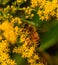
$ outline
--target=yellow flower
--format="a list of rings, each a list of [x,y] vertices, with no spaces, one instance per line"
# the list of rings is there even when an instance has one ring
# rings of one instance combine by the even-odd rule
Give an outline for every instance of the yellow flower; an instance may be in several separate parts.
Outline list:
[[[0,55],[0,60],[1,62],[7,60],[9,57],[10,56],[6,53],[2,53],[4,54]]]
[[[6,62],[2,62],[4,63],[1,63],[1,65],[7,65]]]
[[[17,36],[19,33],[18,34],[19,29],[17,25],[15,28],[15,32]]]
[[[3,52],[9,52],[8,45],[9,47],[9,43],[7,43],[6,39],[4,42],[3,39],[1,43],[0,41],[0,55],[2,51]]]
[[[38,55],[36,53],[34,56],[35,61],[36,59],[40,59]]]
[[[10,24],[7,20],[2,23],[0,28],[2,28],[0,29],[4,31],[3,35],[7,40],[8,41],[13,42],[11,43],[15,43],[17,38],[17,36],[15,32],[14,33],[14,29],[12,25],[11,26],[11,22]]]
[[[25,40],[25,39],[24,35],[21,35],[20,40],[20,42],[24,42]]]
[[[0,42],[2,40],[2,36],[0,36]]]
[[[33,63],[36,61],[34,59],[30,58],[29,60],[28,58],[28,63],[34,64]]]
[[[42,11],[40,10],[38,10],[37,14],[40,16],[42,16]]]
[[[15,62],[15,60],[9,59],[6,60],[7,65],[17,65]]]
[[[30,18],[31,16],[31,19],[34,15],[35,14],[31,14]]]
[[[17,21],[19,26],[22,22],[20,18],[16,17],[15,20],[16,23]]]
[[[50,0],[38,0],[34,1],[36,0],[31,0],[31,6],[35,8],[36,6],[38,9],[37,13],[42,21],[44,20],[48,21],[46,20],[49,20],[50,16],[55,16],[57,19],[57,15],[54,15],[58,12],[56,12],[58,8],[57,5],[58,7],[58,1],[56,0],[48,1]],[[46,16],[47,15],[49,16]]]
[[[9,20],[7,20],[2,23],[0,28],[2,29],[0,30],[6,31],[13,30],[13,29],[12,25],[7,21]]]
[[[46,15],[45,16],[46,21],[50,18],[48,17],[50,16]]]
[[[25,3],[27,0],[24,0]]]
[[[26,19],[30,17],[28,16],[25,17]]]
[[[43,21],[45,18],[46,17],[42,16],[39,18]]]

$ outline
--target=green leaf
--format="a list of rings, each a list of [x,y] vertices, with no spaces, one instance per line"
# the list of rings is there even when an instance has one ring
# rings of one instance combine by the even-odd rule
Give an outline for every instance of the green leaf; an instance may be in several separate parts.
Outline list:
[[[22,58],[20,54],[12,54],[12,59],[14,59],[16,61],[17,65],[26,65],[26,61],[27,62],[25,58]]]
[[[47,29],[48,31],[41,34],[40,33],[41,40],[41,44],[40,48],[43,50],[44,50],[50,47],[55,44],[58,40],[58,21],[56,20],[54,20],[50,22],[43,25],[43,27]]]
[[[36,11],[32,12],[34,13],[34,18],[33,16],[32,20],[36,27],[40,27],[45,21],[40,20],[40,18]]]
[[[0,0],[0,4],[4,4],[3,5],[7,4],[10,0]]]

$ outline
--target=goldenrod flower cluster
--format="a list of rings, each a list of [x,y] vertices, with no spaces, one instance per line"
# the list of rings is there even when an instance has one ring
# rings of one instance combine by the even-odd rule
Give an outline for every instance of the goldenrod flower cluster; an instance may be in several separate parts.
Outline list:
[[[27,58],[27,60],[30,65],[45,65],[40,61],[40,56],[38,56],[38,54],[37,55],[36,48],[38,47],[38,44],[37,44],[39,40],[39,38],[37,32],[36,32],[36,29],[29,25],[27,26],[28,27],[21,30],[21,35],[20,35],[20,44],[21,44],[21,46],[15,47],[13,51],[14,53],[22,54],[22,56],[23,58]],[[28,29],[27,29],[28,28]]]
[[[17,27],[15,26],[14,28],[14,24],[17,23],[19,27],[19,25],[23,22],[20,21],[20,18],[16,17],[14,20],[14,17],[11,21],[11,22],[8,20],[6,20],[2,22],[0,21],[1,22],[0,25],[0,64],[3,65],[17,65],[14,59],[13,61],[10,57],[11,57],[9,53],[11,53],[11,51],[10,46],[11,48],[10,43],[12,45],[16,44],[17,40],[17,35],[18,37],[17,32]]]
[[[31,20],[34,15],[32,12],[32,8],[28,6],[29,7],[23,7],[23,11],[25,12],[25,18],[27,19],[30,18]]]
[[[43,63],[39,61],[40,58],[36,52],[36,47],[38,46],[37,42],[38,44],[39,38],[38,33],[37,33],[35,28],[32,26],[28,24],[27,24],[23,26],[21,26],[21,24],[24,25],[23,24],[20,18],[18,17],[13,18],[13,16],[10,21],[8,19],[4,19],[4,21],[2,20],[0,24],[0,61],[1,65],[17,65],[14,59],[13,61],[10,57],[11,57],[9,53],[11,53],[12,50],[12,53],[17,53],[22,54],[23,59],[24,58],[27,58],[28,62],[29,63],[31,64],[29,65],[39,65],[39,64],[43,65]],[[11,45],[16,45],[14,44],[19,45],[14,47],[16,48],[13,48],[13,50],[10,49]],[[35,61],[39,60],[38,61],[38,62]]]
[[[7,40],[2,40],[0,43],[0,65],[16,65],[15,60],[12,60],[9,55],[8,52],[9,54],[10,50],[8,47],[9,47],[9,42],[8,44]]]
[[[38,45],[39,38],[38,33],[37,33],[35,28],[32,26],[28,24],[25,24],[25,25],[21,27],[22,21],[21,22],[20,18],[16,17],[14,18],[12,18],[11,21],[7,20],[6,20],[2,22],[1,21],[0,28],[0,61],[1,65],[17,65],[14,59],[13,61],[10,57],[10,56],[9,52],[10,54],[12,50],[12,53],[17,53],[22,54],[22,58],[27,58],[28,63],[30,63],[30,65],[45,65],[43,63],[39,61],[40,59],[39,55],[37,54],[36,49]],[[11,45],[16,45],[13,49],[13,50],[10,49]]]
[[[37,13],[42,21],[44,20],[48,21],[46,20],[52,19],[53,16],[54,18],[58,19],[58,0],[51,0],[53,1],[45,0],[31,0],[31,7],[34,8],[38,8],[38,9]]]
[[[33,26],[32,26],[24,21],[22,21],[22,18],[27,19],[29,19],[30,18],[31,20],[34,15],[34,13],[32,12],[36,11],[39,16],[41,20],[46,20],[46,21],[53,17],[56,17],[58,20],[58,1],[56,0],[49,1],[47,0],[31,0],[31,5],[29,6],[20,8],[21,3],[28,1],[26,0],[14,0],[16,1],[11,4],[13,5],[8,5],[5,7],[4,8],[0,8],[0,65],[17,65],[16,61],[14,60],[16,59],[12,60],[10,53],[12,53],[21,54],[22,56],[22,58],[26,58],[29,64],[30,65],[48,65],[46,64],[42,62],[41,63],[41,58],[37,52],[36,48],[37,50],[39,43],[39,36],[37,32],[35,27]],[[17,11],[19,12],[23,11],[22,12],[24,11],[23,17],[24,15],[25,17],[26,18],[22,17],[20,19],[19,13],[17,16]],[[11,45],[14,46],[11,50]]]

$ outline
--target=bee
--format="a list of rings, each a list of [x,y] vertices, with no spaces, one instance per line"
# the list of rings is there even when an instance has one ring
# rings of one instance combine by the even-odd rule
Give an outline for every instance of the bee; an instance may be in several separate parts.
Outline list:
[[[23,28],[27,28],[28,27],[28,23],[24,23],[26,24],[23,24]]]
[[[28,30],[29,33],[30,31],[30,33],[34,32],[35,28],[34,30],[34,27],[27,23],[26,22],[23,26],[24,29]]]
[[[39,39],[40,39],[39,36],[39,35],[34,27],[27,23],[25,23],[23,28],[24,28],[31,38],[30,38],[34,43],[38,43]]]

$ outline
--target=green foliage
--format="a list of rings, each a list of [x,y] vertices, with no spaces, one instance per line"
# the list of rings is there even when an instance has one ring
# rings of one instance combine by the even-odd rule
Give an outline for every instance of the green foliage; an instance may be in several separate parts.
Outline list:
[[[18,65],[26,65],[26,61],[28,61],[20,56],[22,55],[16,54],[12,54],[11,56],[13,60],[14,58],[17,64]]]
[[[5,5],[11,0],[0,0],[0,4]]]
[[[57,41],[58,43],[58,21],[56,20],[54,20],[49,22],[45,24],[44,25],[44,26],[47,30],[47,32],[43,33],[41,36],[41,47],[39,48],[42,48],[44,50],[50,47],[56,43]]]

